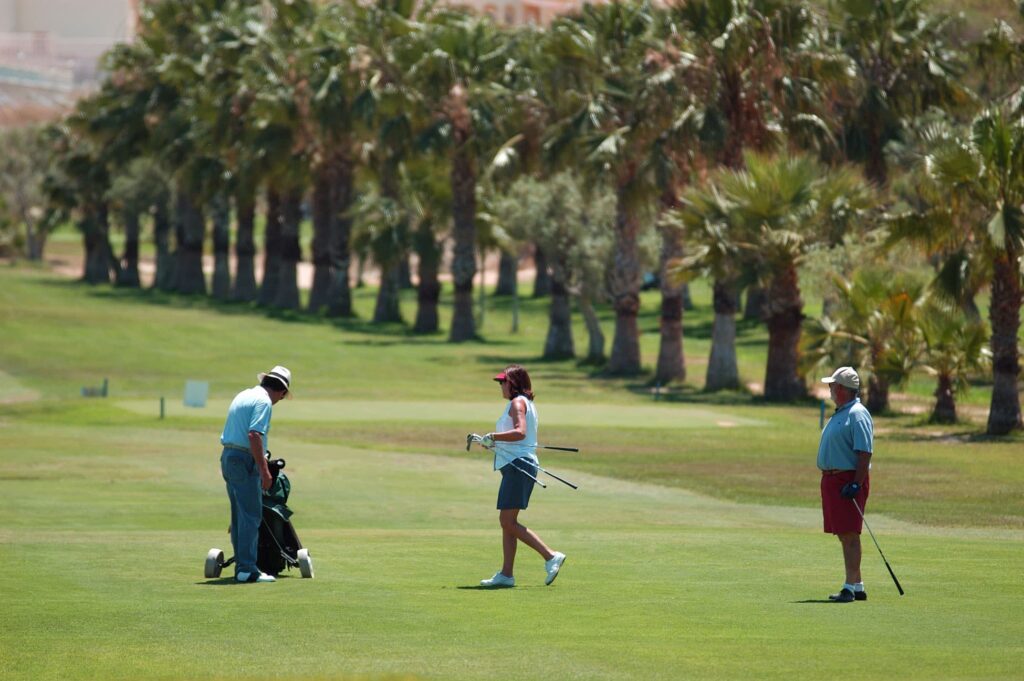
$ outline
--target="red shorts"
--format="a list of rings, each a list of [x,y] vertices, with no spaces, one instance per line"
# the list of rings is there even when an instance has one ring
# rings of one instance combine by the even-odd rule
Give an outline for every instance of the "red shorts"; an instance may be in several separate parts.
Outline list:
[[[854,481],[856,471],[844,471],[832,474],[822,473],[820,488],[821,494],[824,525],[824,532],[835,534],[861,533],[863,521],[852,500],[843,498],[840,493],[844,485]],[[869,495],[870,481],[870,475],[865,480],[856,498],[862,512],[866,512],[866,503]]]

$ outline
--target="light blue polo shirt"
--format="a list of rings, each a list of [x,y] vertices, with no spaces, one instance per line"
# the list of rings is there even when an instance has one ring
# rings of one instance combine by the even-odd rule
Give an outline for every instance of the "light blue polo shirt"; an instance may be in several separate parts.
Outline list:
[[[822,470],[855,470],[857,466],[857,451],[873,453],[873,422],[870,414],[857,397],[837,409],[826,425],[822,432],[817,459],[817,467]]]
[[[266,390],[258,385],[239,393],[233,400],[229,408],[227,418],[221,438],[221,444],[239,447],[248,451],[250,448],[248,434],[251,430],[263,434],[264,448],[266,450],[271,418],[272,402]]]

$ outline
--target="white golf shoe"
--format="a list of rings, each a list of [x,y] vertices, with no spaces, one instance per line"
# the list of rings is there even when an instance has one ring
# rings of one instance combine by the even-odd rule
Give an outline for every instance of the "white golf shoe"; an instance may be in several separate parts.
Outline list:
[[[276,578],[265,573],[259,572],[254,573],[246,572],[240,572],[236,574],[236,581],[240,583],[253,583],[272,582],[276,581]]]
[[[547,575],[545,581],[545,585],[549,585],[553,583],[559,572],[566,558],[565,554],[556,551],[550,560],[545,561],[545,568]]]
[[[481,587],[494,588],[506,588],[515,586],[515,581],[514,577],[508,577],[499,571],[492,578],[483,580],[479,583]]]

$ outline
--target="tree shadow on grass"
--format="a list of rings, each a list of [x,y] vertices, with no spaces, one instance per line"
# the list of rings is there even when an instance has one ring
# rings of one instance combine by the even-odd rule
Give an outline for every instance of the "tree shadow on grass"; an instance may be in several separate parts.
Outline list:
[[[846,604],[837,601],[833,601],[828,599],[808,599],[804,600],[791,601],[792,604],[822,604],[837,605],[841,605]]]

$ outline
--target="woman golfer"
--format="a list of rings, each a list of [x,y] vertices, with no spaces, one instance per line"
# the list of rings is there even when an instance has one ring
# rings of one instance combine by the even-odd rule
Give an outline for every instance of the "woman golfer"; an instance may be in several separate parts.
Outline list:
[[[503,563],[502,569],[492,577],[480,582],[483,587],[513,587],[515,583],[513,568],[517,547],[517,541],[521,541],[539,553],[545,560],[546,579],[544,584],[549,585],[555,580],[566,557],[563,553],[551,551],[536,533],[518,522],[519,511],[526,509],[534,486],[534,480],[524,473],[537,477],[539,463],[535,452],[537,445],[538,420],[530,378],[525,368],[513,363],[493,378],[500,384],[502,396],[509,402],[497,422],[495,432],[488,434],[484,441],[493,440],[495,470],[500,470],[502,478],[497,500],[500,524],[502,529]]]

